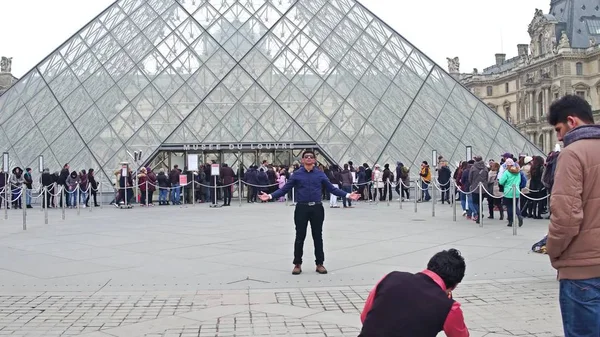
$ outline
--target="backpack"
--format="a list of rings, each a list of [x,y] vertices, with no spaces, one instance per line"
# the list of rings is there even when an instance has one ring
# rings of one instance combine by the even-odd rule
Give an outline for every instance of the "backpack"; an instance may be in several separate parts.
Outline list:
[[[542,176],[542,183],[550,192],[553,186],[554,180],[554,176],[557,162],[558,156],[560,152],[553,152],[548,156],[544,170]]]
[[[528,182],[527,178],[524,172],[522,171],[520,171],[520,173],[521,179],[519,188],[522,189],[523,189],[527,186],[527,182]]]

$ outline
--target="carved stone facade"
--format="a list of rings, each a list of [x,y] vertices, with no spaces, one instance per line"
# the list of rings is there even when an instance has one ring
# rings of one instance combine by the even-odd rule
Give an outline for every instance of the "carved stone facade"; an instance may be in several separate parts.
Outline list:
[[[518,45],[519,55],[508,60],[500,59],[496,56],[496,64],[487,68],[481,73],[460,74],[460,79],[462,83],[485,102],[500,115],[515,126],[544,152],[548,153],[553,149],[557,141],[553,128],[547,124],[546,117],[549,107],[554,100],[566,94],[577,94],[584,98],[591,104],[596,116],[596,121],[600,123],[600,45],[591,42],[588,48],[572,48],[568,36],[563,29],[567,25],[551,15],[545,14],[537,8],[528,30],[531,39],[528,52],[527,45]]]
[[[11,73],[12,67],[12,58],[2,56],[0,59],[0,95],[4,93],[7,89],[17,82],[18,79],[14,77]]]

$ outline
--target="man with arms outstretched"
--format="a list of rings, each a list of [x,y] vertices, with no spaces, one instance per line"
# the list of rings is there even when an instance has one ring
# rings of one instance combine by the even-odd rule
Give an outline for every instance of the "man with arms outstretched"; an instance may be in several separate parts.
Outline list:
[[[324,266],[324,256],[322,232],[324,217],[324,209],[322,205],[321,190],[324,184],[328,192],[339,197],[345,197],[354,200],[359,200],[360,194],[356,193],[348,193],[334,187],[324,173],[315,166],[316,162],[316,158],[315,153],[311,150],[303,151],[302,160],[303,167],[294,172],[294,173],[283,187],[271,194],[262,193],[259,197],[261,200],[266,201],[284,196],[293,188],[295,188],[296,198],[296,206],[294,214],[294,218],[296,233],[294,252],[294,268],[292,274],[299,275],[302,271],[301,267],[303,254],[303,247],[307,232],[309,220],[311,224],[311,230],[315,248],[316,266],[316,271],[320,274],[326,274],[327,270]]]

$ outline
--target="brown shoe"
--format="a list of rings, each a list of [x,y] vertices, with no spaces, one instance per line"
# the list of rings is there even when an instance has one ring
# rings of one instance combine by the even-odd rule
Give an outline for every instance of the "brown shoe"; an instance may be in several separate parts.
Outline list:
[[[293,275],[298,275],[302,273],[301,265],[300,264],[296,264],[292,272]]]
[[[316,272],[320,274],[327,274],[327,269],[322,265],[317,265],[316,268]]]

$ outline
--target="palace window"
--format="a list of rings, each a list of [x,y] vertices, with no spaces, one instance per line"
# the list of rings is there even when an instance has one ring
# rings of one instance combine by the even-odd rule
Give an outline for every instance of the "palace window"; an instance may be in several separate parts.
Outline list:
[[[492,96],[493,94],[493,88],[492,86],[488,86],[486,89],[487,93],[487,96]]]
[[[558,66],[559,65],[555,64],[553,66],[553,72],[555,77],[559,76],[558,75]]]
[[[576,91],[576,95],[580,96],[581,98],[585,99],[585,91]]]
[[[509,91],[509,83],[505,83],[505,92],[508,93]]]
[[[576,65],[576,75],[583,75],[583,64],[581,62],[577,62]]]

